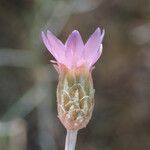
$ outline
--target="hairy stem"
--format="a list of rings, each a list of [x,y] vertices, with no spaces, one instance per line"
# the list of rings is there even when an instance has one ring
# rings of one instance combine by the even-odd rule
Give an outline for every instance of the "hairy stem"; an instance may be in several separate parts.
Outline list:
[[[66,140],[65,145],[65,150],[75,150],[76,141],[77,137],[77,132],[79,131],[67,130]]]

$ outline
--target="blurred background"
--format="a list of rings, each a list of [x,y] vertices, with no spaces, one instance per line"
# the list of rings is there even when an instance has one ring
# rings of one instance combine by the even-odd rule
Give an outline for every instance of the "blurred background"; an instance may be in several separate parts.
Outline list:
[[[0,0],[0,150],[64,150],[65,136],[66,132],[57,117],[56,104],[56,88],[58,75],[49,60],[54,58],[48,52],[42,42],[41,37],[41,31],[51,30],[54,33],[64,42],[72,30],[76,29],[80,31],[84,41],[86,41],[90,34],[98,27],[104,28],[106,32],[104,40],[104,47],[101,59],[96,63],[96,68],[93,72],[94,85],[96,90],[95,99],[95,107],[92,118],[87,128],[79,131],[77,145],[77,150],[150,150],[150,0]]]

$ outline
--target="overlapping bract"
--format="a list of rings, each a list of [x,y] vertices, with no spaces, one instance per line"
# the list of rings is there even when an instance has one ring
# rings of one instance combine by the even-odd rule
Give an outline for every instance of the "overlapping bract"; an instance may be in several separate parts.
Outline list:
[[[93,65],[94,65],[101,55],[102,51],[102,42],[104,35],[104,30],[101,32],[100,28],[97,28],[93,34],[90,37],[84,45],[82,38],[80,34],[77,30],[75,30],[71,33],[66,41],[66,43],[64,44],[54,35],[49,31],[47,31],[46,35],[43,31],[42,34],[42,38],[45,45],[49,51],[54,57],[55,58],[57,63],[59,64],[63,64],[69,69],[75,69],[80,66],[83,65],[84,65],[90,70]]]

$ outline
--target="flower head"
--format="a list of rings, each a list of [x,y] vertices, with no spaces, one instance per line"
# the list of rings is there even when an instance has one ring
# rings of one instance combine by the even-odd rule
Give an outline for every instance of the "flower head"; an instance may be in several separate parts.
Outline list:
[[[99,58],[102,52],[102,42],[104,35],[104,29],[101,34],[101,30],[98,27],[94,33],[93,33],[85,44],[83,42],[79,32],[75,30],[69,36],[65,44],[64,44],[56,37],[49,31],[47,31],[47,34],[42,33],[43,41],[50,53],[55,57],[56,61],[56,68],[59,73],[59,80],[57,88],[57,102],[58,116],[64,126],[68,130],[79,130],[87,125],[92,115],[94,104],[94,94],[95,90],[94,90],[92,77],[91,72],[93,66]]]
[[[49,51],[54,57],[56,60],[57,64],[61,64],[65,65],[68,69],[75,69],[83,65],[87,67],[90,70],[92,67],[94,65],[101,55],[102,51],[102,42],[104,35],[104,29],[101,34],[101,32],[100,28],[97,28],[94,33],[93,33],[85,44],[83,42],[82,38],[80,34],[77,30],[74,30],[69,36],[64,45],[55,35],[54,35],[48,30],[46,34],[43,31],[42,34],[42,38],[45,45]]]

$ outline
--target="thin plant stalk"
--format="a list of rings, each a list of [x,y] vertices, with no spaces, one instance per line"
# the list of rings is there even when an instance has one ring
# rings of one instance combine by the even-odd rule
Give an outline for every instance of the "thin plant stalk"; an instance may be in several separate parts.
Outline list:
[[[65,145],[65,150],[75,150],[75,148],[77,137],[77,132],[79,131],[73,130],[67,130],[66,140]]]

